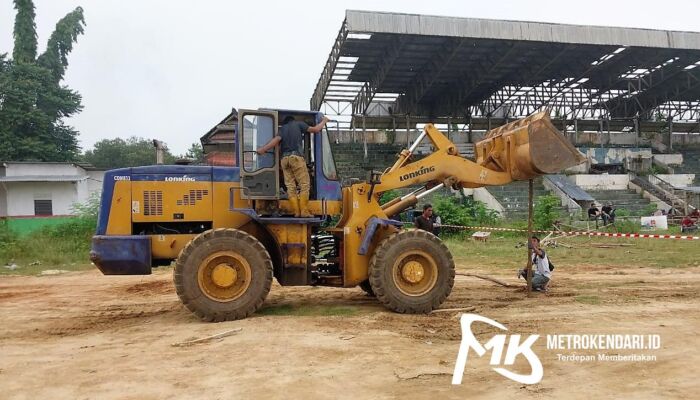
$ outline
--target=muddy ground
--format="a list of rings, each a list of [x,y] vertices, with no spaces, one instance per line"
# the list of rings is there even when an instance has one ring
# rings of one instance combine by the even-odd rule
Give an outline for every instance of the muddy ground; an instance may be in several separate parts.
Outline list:
[[[470,354],[462,385],[452,386],[451,379],[461,336],[457,311],[427,315],[401,315],[388,312],[359,289],[289,288],[274,286],[261,314],[245,320],[213,324],[200,322],[179,304],[168,269],[147,277],[105,277],[94,271],[69,273],[55,276],[0,276],[0,399],[91,399],[376,398],[553,398],[693,398],[700,392],[700,378],[697,374],[700,363],[700,267],[666,269],[580,265],[557,270],[551,292],[527,297],[523,291],[468,277],[459,277],[444,308],[474,307],[474,312],[504,324],[512,334],[542,334],[533,348],[545,367],[541,383],[527,386],[504,378],[489,368],[487,356],[479,359]],[[559,360],[557,354],[598,354],[594,351],[547,350],[545,334],[659,334],[662,342],[659,350],[603,351],[607,353],[656,355],[657,361],[641,362],[594,361],[585,363]],[[236,328],[242,331],[224,338],[187,346],[173,345]],[[496,331],[480,323],[473,330],[484,344]],[[514,274],[506,276],[505,272],[476,270],[515,283]],[[529,370],[523,360],[516,361],[515,370],[526,374]],[[476,271],[473,265],[458,265],[460,270]]]

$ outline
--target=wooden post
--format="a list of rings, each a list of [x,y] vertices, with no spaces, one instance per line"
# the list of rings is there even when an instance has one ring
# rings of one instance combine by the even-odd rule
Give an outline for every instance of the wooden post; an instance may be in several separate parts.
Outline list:
[[[533,179],[529,179],[528,202],[528,230],[527,228],[528,257],[526,269],[527,289],[528,296],[530,296],[532,291],[532,249],[530,245],[530,238],[532,237],[533,223],[533,201],[534,183]]]

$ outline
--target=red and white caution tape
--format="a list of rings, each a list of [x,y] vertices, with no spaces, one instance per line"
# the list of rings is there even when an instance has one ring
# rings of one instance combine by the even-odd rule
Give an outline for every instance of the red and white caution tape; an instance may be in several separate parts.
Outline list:
[[[485,230],[498,231],[521,232],[527,232],[527,229],[508,228],[488,227],[482,227],[462,226],[441,224],[439,227],[448,228],[453,228],[469,230]],[[551,233],[549,232],[558,233],[565,233],[563,232],[553,231],[533,230],[532,233]]]
[[[533,230],[532,233],[542,233],[549,234],[549,233],[568,236],[597,236],[604,237],[627,238],[679,239],[684,240],[700,240],[700,237],[696,236],[678,235],[643,234],[631,233],[618,233],[596,232],[574,231],[569,232],[561,231],[555,231]],[[469,230],[505,231],[516,232],[527,232],[527,229],[506,228],[490,227],[480,227],[464,226],[446,225],[444,224],[439,227],[448,228],[455,228]]]

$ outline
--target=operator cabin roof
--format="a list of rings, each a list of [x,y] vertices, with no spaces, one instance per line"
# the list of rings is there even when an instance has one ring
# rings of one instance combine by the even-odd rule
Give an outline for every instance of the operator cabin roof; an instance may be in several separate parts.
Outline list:
[[[353,115],[371,115],[375,104],[385,103],[388,114],[402,114],[434,116],[495,115],[500,112],[515,117],[529,114],[545,106],[563,107],[561,112],[571,118],[630,118],[638,114],[643,121],[660,109],[678,120],[698,119],[700,113],[700,33],[628,28],[447,17],[347,10],[346,16],[310,102],[312,110],[333,102],[352,103]]]

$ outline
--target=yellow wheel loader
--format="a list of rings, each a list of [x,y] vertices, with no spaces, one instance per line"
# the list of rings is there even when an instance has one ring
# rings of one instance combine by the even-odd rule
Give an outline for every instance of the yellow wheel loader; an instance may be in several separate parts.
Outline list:
[[[359,285],[392,311],[403,313],[426,313],[440,306],[450,293],[454,282],[454,259],[443,242],[429,232],[402,228],[402,223],[390,218],[439,188],[474,188],[528,179],[579,164],[584,158],[553,126],[545,112],[490,130],[484,139],[475,145],[476,161],[461,157],[453,143],[429,123],[412,146],[402,151],[394,165],[368,181],[341,188],[326,130],[305,137],[305,156],[311,175],[310,218],[293,217],[294,211],[280,184],[280,154],[278,148],[261,155],[256,151],[278,134],[279,122],[289,116],[315,126],[322,118],[321,113],[283,110],[241,110],[235,135],[236,167],[195,166],[148,166],[111,170],[106,173],[96,235],[92,243],[91,260],[106,275],[150,274],[153,267],[175,263],[174,280],[177,294],[188,309],[206,322],[245,318],[261,307],[275,278],[281,285],[316,285],[351,288]],[[382,206],[378,201],[383,192],[407,187],[419,188]],[[423,140],[430,140],[434,152],[414,162],[411,154]],[[323,223],[334,216],[339,220],[333,227],[324,227]]]

